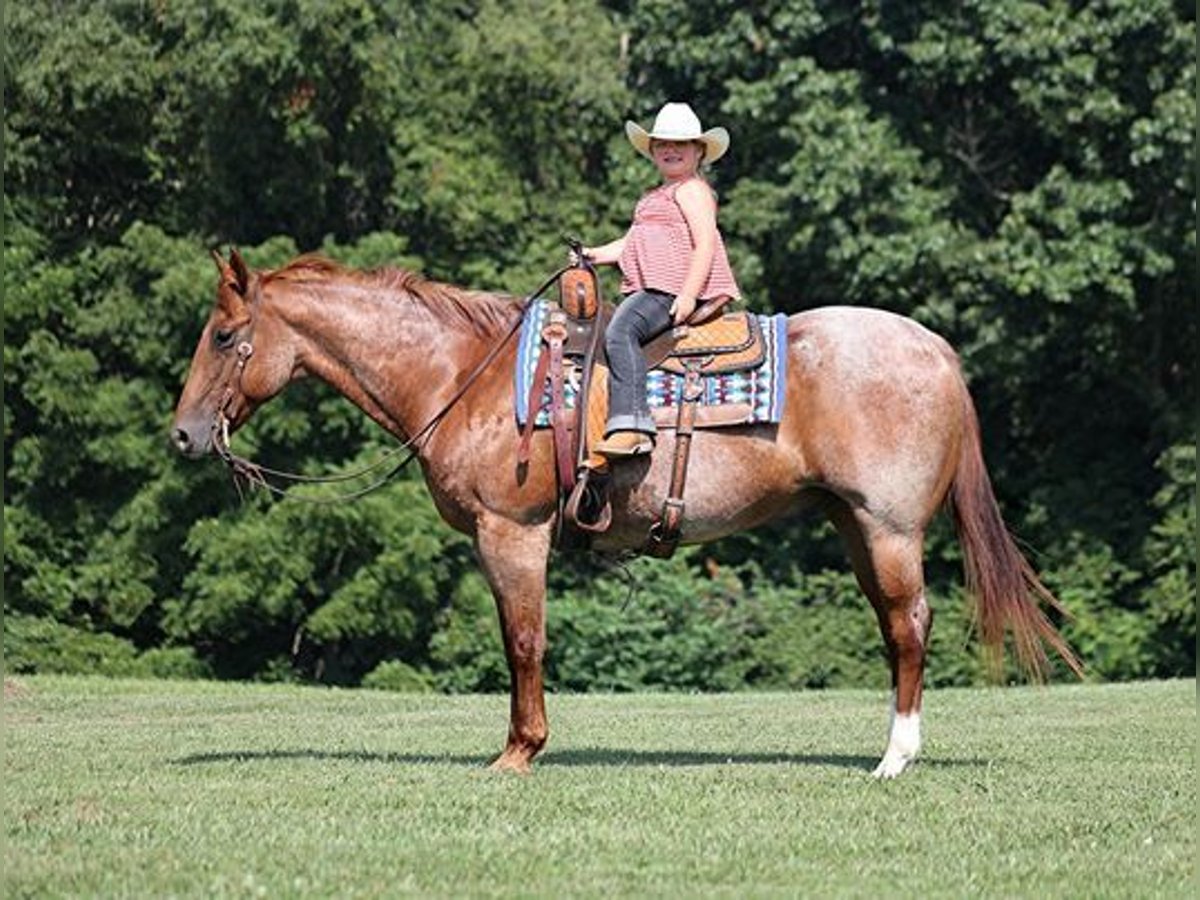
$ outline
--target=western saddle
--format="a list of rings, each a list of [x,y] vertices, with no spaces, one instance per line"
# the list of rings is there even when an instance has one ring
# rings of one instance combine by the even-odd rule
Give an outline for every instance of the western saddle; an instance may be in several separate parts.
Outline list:
[[[613,520],[608,495],[609,463],[589,449],[602,437],[607,411],[607,367],[603,359],[603,334],[614,307],[600,302],[595,271],[584,259],[564,272],[559,281],[559,303],[550,309],[541,331],[542,349],[530,386],[528,412],[518,449],[518,464],[527,467],[534,424],[548,386],[550,420],[560,494],[558,546],[571,549],[588,547],[592,535],[605,532]],[[648,370],[659,369],[683,377],[683,388],[677,404],[654,411],[660,427],[676,432],[671,479],[660,515],[652,526],[642,552],[660,558],[670,558],[678,547],[685,508],[684,495],[693,429],[735,424],[720,406],[701,406],[705,375],[754,369],[763,363],[766,348],[756,316],[743,312],[723,312],[724,300],[707,300],[685,324],[669,330],[642,347]],[[564,386],[570,379],[577,387],[575,409],[567,409]]]

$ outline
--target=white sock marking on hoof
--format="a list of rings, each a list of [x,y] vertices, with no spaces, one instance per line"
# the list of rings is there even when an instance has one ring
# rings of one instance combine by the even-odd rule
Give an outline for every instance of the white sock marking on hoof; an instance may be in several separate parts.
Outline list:
[[[874,778],[894,778],[906,768],[916,756],[920,748],[920,713],[896,714],[893,705],[888,746],[881,761],[872,773]]]

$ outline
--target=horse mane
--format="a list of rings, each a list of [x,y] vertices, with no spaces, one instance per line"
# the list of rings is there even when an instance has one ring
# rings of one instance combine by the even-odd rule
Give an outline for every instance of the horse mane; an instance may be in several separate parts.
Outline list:
[[[368,270],[352,269],[319,254],[305,254],[290,261],[281,268],[263,273],[263,286],[275,281],[299,284],[349,283],[406,295],[429,312],[434,318],[466,326],[481,337],[490,337],[508,328],[523,308],[519,300],[510,296],[467,289],[430,279],[410,270],[393,267],[384,267]]]

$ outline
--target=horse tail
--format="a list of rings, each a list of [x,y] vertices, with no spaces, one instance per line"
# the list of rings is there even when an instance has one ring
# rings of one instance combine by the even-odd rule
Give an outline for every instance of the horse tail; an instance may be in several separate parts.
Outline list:
[[[965,429],[948,503],[963,553],[966,585],[975,602],[975,618],[994,675],[1001,671],[1006,631],[1011,631],[1019,665],[1033,680],[1044,681],[1049,663],[1045,647],[1050,646],[1078,676],[1083,677],[1083,666],[1043,610],[1042,604],[1064,615],[1066,611],[1024,557],[1004,522],[983,459],[979,424],[975,407],[964,385]]]

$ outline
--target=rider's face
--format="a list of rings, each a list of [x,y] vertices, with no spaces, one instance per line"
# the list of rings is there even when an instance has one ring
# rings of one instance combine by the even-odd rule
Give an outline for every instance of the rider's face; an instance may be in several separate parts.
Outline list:
[[[656,139],[651,141],[650,150],[652,158],[661,175],[668,180],[690,177],[696,173],[703,155],[703,145],[696,141],[677,141]]]

